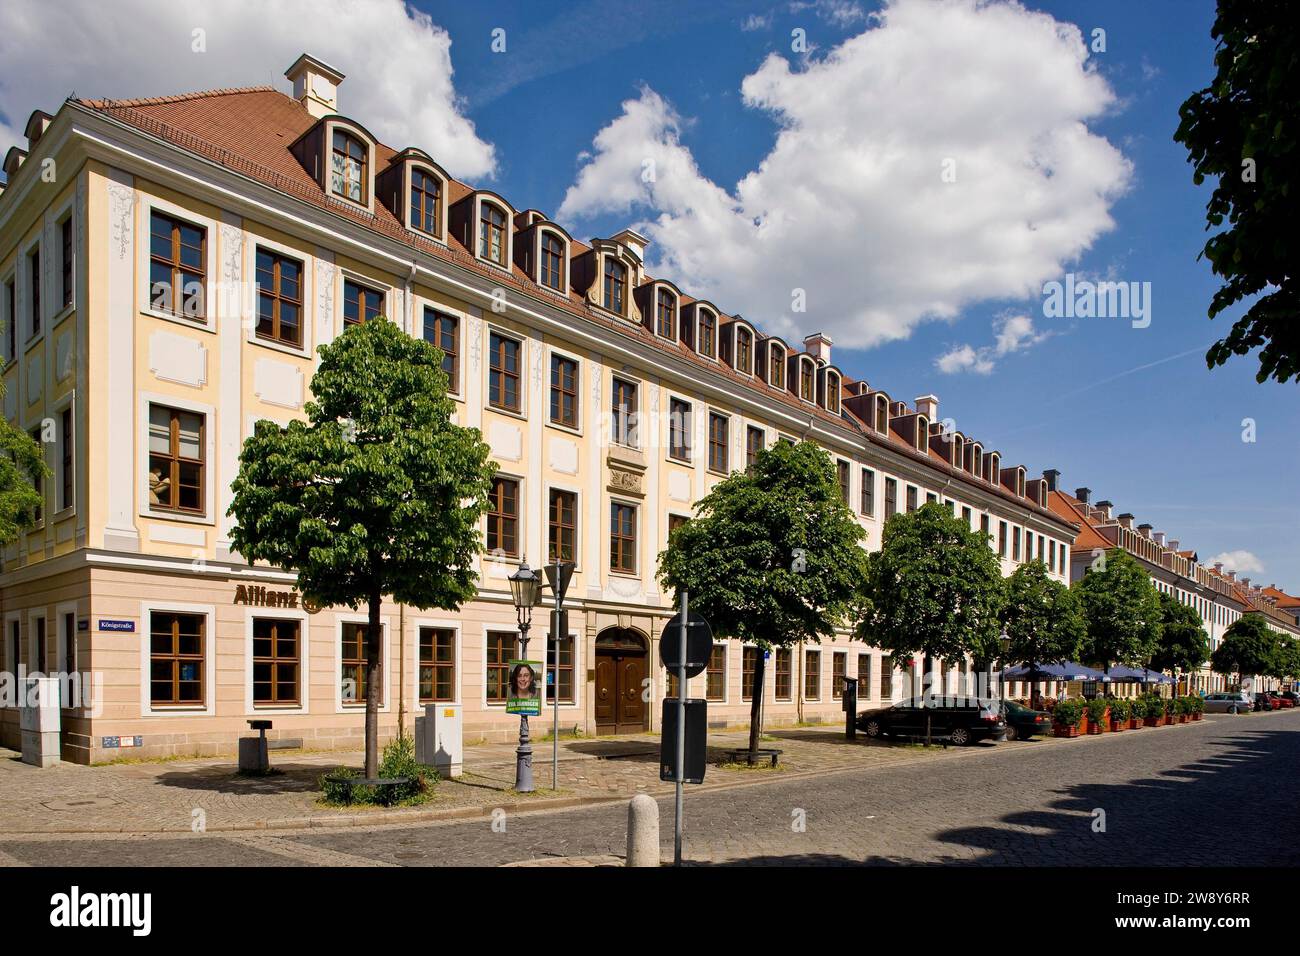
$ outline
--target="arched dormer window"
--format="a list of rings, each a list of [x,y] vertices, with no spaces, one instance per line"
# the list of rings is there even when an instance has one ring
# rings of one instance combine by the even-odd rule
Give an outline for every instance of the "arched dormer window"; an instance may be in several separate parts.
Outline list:
[[[1015,490],[1018,497],[1025,497],[1025,471],[1023,467],[1018,467],[1016,472],[1015,485]]]
[[[543,230],[540,237],[539,280],[541,284],[559,292],[563,292],[565,283],[564,273],[565,243],[554,231]]]
[[[655,331],[657,335],[670,340],[674,338],[677,304],[676,297],[667,289],[661,288],[657,290],[655,309]]]
[[[802,400],[815,404],[815,365],[810,357],[801,357],[799,364],[798,395]]]
[[[710,358],[717,358],[717,315],[708,310],[700,309],[698,315],[698,352]]]
[[[991,456],[989,472],[987,479],[990,483],[996,484],[999,480],[1000,472],[1000,453],[993,452]]]
[[[330,184],[331,192],[341,197],[360,204],[368,204],[368,147],[359,138],[344,130],[336,128],[333,132],[331,148]]]
[[[960,470],[964,469],[965,445],[965,440],[960,432],[954,432],[952,438],[951,464],[956,468]]]
[[[922,415],[918,415],[916,419],[916,449],[923,454],[928,454],[929,446],[929,423],[927,418]]]
[[[491,203],[483,202],[480,207],[479,220],[479,257],[504,267],[506,263],[507,247],[506,224],[506,216],[503,210]]]
[[[604,263],[603,296],[602,301],[603,307],[609,311],[622,315],[626,315],[627,289],[627,267],[610,256],[605,256]]]
[[[875,403],[875,430],[882,435],[887,435],[889,424],[889,401],[886,395],[881,394],[876,396]]]
[[[769,348],[769,357],[768,361],[769,369],[768,384],[775,388],[785,388],[785,367],[787,355],[785,350],[781,345],[773,343]]]
[[[826,409],[834,414],[839,414],[840,408],[840,401],[841,383],[839,374],[833,371],[827,371],[825,379],[825,385],[826,389],[825,404]]]
[[[735,369],[748,375],[753,373],[753,335],[749,330],[739,326],[736,330],[735,349]]]
[[[982,460],[983,456],[982,447],[977,441],[968,445],[969,464],[967,470],[973,475],[979,476],[982,472]]]
[[[441,235],[441,181],[429,172],[419,168],[411,168],[409,224],[411,228],[433,236]]]

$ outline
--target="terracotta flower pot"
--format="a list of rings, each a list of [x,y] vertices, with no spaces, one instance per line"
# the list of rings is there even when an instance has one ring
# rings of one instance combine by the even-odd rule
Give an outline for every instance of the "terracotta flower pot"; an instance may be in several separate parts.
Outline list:
[[[1139,729],[1144,726],[1143,719],[1138,717],[1134,717],[1130,716],[1128,723],[1129,729]]]
[[[1201,721],[1203,714],[1200,712],[1195,712],[1191,715],[1192,721]]]
[[[1115,720],[1113,718],[1110,722],[1110,732],[1120,732],[1128,728],[1129,722],[1127,719],[1123,720]]]
[[[1067,738],[1071,738],[1079,736],[1079,729],[1078,725],[1067,725],[1059,724],[1054,724],[1053,731],[1055,737]]]
[[[1154,717],[1148,716],[1143,718],[1144,726],[1149,727],[1158,727],[1162,725],[1163,717]]]

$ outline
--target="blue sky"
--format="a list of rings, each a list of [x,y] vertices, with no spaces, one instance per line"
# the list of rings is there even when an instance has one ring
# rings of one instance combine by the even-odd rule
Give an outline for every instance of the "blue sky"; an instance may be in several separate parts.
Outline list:
[[[1300,559],[1293,545],[1300,514],[1294,495],[1299,417],[1295,385],[1255,384],[1251,357],[1208,372],[1202,354],[1233,317],[1205,318],[1215,279],[1200,260],[1208,187],[1193,187],[1183,148],[1172,142],[1180,102],[1212,77],[1212,0],[1048,2],[974,7],[972,0],[901,0],[883,21],[873,0],[785,0],[767,3],[597,0],[568,4],[416,2],[411,9],[394,0],[282,0],[273,7],[294,30],[266,30],[260,3],[125,0],[112,17],[92,0],[73,0],[56,12],[37,0],[13,0],[7,37],[0,37],[0,150],[11,144],[33,106],[53,110],[65,95],[128,96],[273,82],[304,48],[345,71],[341,107],[394,146],[420,145],[460,176],[553,215],[582,240],[637,224],[651,237],[651,266],[768,331],[832,331],[837,365],[906,401],[932,391],[959,428],[1035,472],[1054,466],[1068,491],[1082,484],[1208,558],[1225,552],[1254,579],[1300,592]],[[1151,284],[1151,322],[1145,329],[1115,318],[1053,319],[1043,314],[1042,282],[1068,273]],[[841,257],[822,262],[815,249],[824,224]],[[938,189],[940,164],[951,152],[958,182]],[[791,315],[790,289],[807,287],[807,313]],[[643,155],[657,163],[654,185],[637,182]],[[145,16],[154,30],[122,32],[112,25]],[[61,36],[61,57],[37,55],[54,32]],[[1106,46],[1076,61],[1100,27]],[[1242,441],[1244,419],[1254,420],[1255,442]]]

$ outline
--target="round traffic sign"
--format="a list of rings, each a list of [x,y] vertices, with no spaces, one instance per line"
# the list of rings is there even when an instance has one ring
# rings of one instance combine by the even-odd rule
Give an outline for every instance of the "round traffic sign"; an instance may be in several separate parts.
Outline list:
[[[704,616],[691,612],[689,616],[687,627],[687,655],[686,671],[688,678],[702,673],[707,666],[713,643],[711,628]],[[667,624],[662,632],[659,645],[661,662],[671,672],[675,673],[680,664],[681,651],[680,644],[682,626],[681,615],[679,611]]]

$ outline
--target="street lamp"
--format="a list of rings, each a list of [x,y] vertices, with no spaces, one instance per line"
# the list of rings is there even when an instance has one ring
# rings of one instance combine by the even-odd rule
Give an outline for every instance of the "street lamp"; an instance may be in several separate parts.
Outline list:
[[[512,598],[516,611],[520,637],[520,659],[527,659],[528,637],[533,607],[540,603],[542,582],[540,577],[528,566],[525,558],[516,572],[508,577]],[[520,713],[519,745],[517,749],[516,780],[515,789],[522,793],[529,793],[534,791],[532,768],[532,749],[529,736],[528,714]]]

